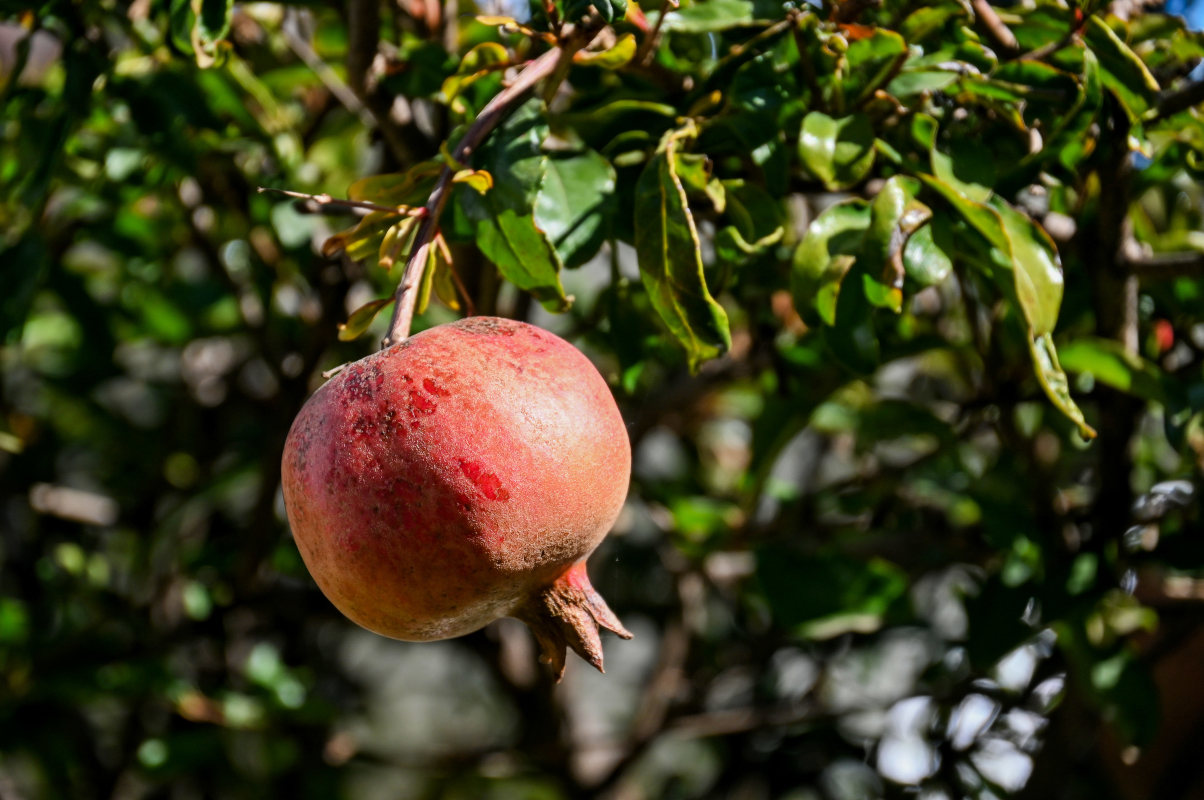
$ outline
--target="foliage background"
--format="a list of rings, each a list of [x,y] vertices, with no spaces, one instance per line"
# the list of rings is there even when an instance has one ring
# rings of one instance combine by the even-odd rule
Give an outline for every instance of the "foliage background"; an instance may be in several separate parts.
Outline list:
[[[1200,39],[1176,18],[1133,4],[842,3],[827,7],[727,0],[594,12],[617,19],[545,99],[525,104],[473,160],[496,184],[484,196],[459,183],[442,230],[476,311],[530,319],[574,339],[608,376],[628,421],[636,459],[629,507],[591,565],[594,581],[637,638],[607,643],[605,678],[574,661],[560,686],[536,668],[529,634],[509,619],[456,642],[415,645],[382,640],[343,621],[313,587],[289,537],[278,489],[279,453],[292,416],[327,369],[369,352],[385,321],[355,310],[391,292],[400,271],[378,265],[378,244],[397,217],[364,224],[345,209],[255,191],[260,185],[418,204],[386,177],[434,158],[501,86],[503,65],[544,48],[541,38],[473,21],[473,13],[527,16],[527,9],[410,3],[57,2],[0,15],[0,264],[0,797],[721,797],[843,800],[876,797],[1202,798],[1204,548],[1196,497],[1204,435],[1201,202]],[[1066,392],[1042,392],[1026,343],[1052,329],[1077,403],[1100,437],[1090,444],[1057,405],[1074,412]],[[418,328],[462,314],[443,263]],[[336,326],[352,317],[369,335],[343,342]],[[522,259],[505,257],[505,242],[525,242]],[[1036,290],[1026,295],[1013,273],[1031,274]],[[541,6],[529,24],[556,28]],[[1050,277],[1057,252],[1066,286]]]

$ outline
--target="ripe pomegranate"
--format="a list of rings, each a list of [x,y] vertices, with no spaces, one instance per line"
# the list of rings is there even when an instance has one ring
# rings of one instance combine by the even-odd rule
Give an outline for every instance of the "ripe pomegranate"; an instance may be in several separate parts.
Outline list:
[[[341,612],[364,628],[405,641],[430,641],[467,634],[502,616],[515,616],[530,625],[541,647],[541,659],[562,676],[568,646],[601,671],[600,625],[626,639],[631,636],[590,583],[584,561],[607,534],[624,501],[630,474],[630,448],[624,424],[605,381],[583,354],[563,339],[534,326],[500,318],[472,317],[430,329],[345,367],[310,398],[293,423],[283,452],[282,479],[287,514],[302,557],[320,588]]]

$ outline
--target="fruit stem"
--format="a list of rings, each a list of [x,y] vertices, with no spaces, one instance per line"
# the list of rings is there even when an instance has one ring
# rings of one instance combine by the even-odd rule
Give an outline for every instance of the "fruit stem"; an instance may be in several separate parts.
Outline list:
[[[394,295],[395,302],[388,333],[382,341],[382,350],[408,338],[423,273],[426,268],[431,245],[438,227],[439,218],[450,194],[449,189],[453,172],[450,166],[445,166],[425,206],[426,211],[415,237],[409,258]],[[562,48],[556,46],[525,65],[513,82],[490,100],[467,130],[452,154],[452,161],[465,164],[475,148],[527,93],[540,80],[553,72],[562,54]]]
[[[600,25],[584,23],[578,26],[565,26],[559,37],[559,44],[524,65],[511,82],[488,102],[468,128],[451,154],[451,161],[456,164],[467,164],[474,151],[495,127],[504,120],[526,95],[540,80],[553,75],[557,78],[549,89],[559,85],[567,75],[567,70],[558,71],[558,65],[570,65],[574,53],[590,44],[600,29]],[[425,212],[412,244],[410,255],[394,295],[394,308],[387,335],[381,341],[381,349],[386,349],[408,338],[423,273],[426,269],[432,243],[438,230],[439,219],[449,197],[453,168],[446,164],[425,206]]]
[[[540,661],[551,666],[557,681],[563,677],[568,647],[599,671],[603,672],[603,652],[598,628],[602,627],[625,639],[632,639],[632,634],[626,629],[601,596],[593,587],[587,575],[584,560],[573,565],[550,585],[539,592],[526,604],[512,614],[530,627],[540,646]]]

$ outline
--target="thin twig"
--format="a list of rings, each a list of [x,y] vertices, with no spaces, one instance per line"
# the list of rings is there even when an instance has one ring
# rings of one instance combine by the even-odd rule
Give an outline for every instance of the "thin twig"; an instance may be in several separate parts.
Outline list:
[[[395,109],[403,106],[406,110],[400,117],[404,119],[410,116],[408,101],[400,96],[386,98],[371,86],[370,76],[373,64],[379,52],[381,16],[378,0],[350,0],[346,6],[348,42],[346,65],[349,86],[363,105],[368,115],[369,126],[377,129],[390,152],[400,165],[416,164],[428,148],[428,144],[419,133],[416,127],[402,124],[395,114]]]
[[[445,166],[425,207],[425,216],[416,234],[408,261],[394,295],[395,302],[388,332],[382,341],[382,349],[401,342],[408,337],[418,292],[440,216],[449,196],[452,173],[451,168]],[[566,48],[556,47],[531,61],[519,72],[514,81],[488,103],[467,130],[452,154],[452,160],[458,163],[465,163],[475,149],[512,109],[539,81],[553,72]]]
[[[1060,39],[1029,51],[1018,56],[1017,60],[1033,60],[1040,61],[1069,46],[1076,43],[1080,35],[1080,28],[1077,27],[1072,29]]]
[[[1010,54],[1016,54],[1019,50],[1019,44],[1014,34],[1002,21],[995,10],[987,0],[971,0],[971,4],[977,17],[981,21],[987,32],[997,45]]]
[[[1158,254],[1137,258],[1126,259],[1125,267],[1142,281],[1171,279],[1179,277],[1191,277],[1198,278],[1204,274],[1204,252],[1178,252]]]
[[[419,216],[425,213],[424,209],[405,206],[384,206],[364,201],[358,201],[347,199],[335,198],[328,194],[312,194],[277,188],[260,186],[256,188],[259,193],[270,192],[281,194],[286,196],[310,201],[322,206],[331,205],[335,206],[360,209],[400,215]]]
[[[282,27],[286,43],[293,52],[318,78],[327,89],[347,110],[356,115],[365,126],[373,126],[376,120],[353,90],[316,53],[299,31],[299,17],[300,11],[290,10]]]
[[[1161,120],[1204,102],[1204,81],[1193,81],[1181,88],[1164,94],[1160,99],[1150,122]]]
[[[661,28],[667,15],[671,9],[677,9],[680,5],[679,0],[663,0],[659,15],[652,29],[643,40],[632,60],[636,64],[643,65],[648,62],[658,40]]]

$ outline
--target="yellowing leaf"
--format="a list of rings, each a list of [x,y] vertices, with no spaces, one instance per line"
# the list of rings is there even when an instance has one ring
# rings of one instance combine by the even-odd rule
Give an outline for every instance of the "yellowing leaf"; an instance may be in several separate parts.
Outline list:
[[[1081,410],[1074,401],[1069,392],[1069,381],[1059,362],[1051,335],[1046,334],[1029,339],[1029,348],[1036,368],[1035,372],[1042,387],[1049,398],[1066,416],[1078,425],[1081,434],[1086,438],[1095,438],[1097,432],[1087,423]]]
[[[428,306],[434,279],[439,267],[437,249],[430,245],[427,250],[426,264],[419,287],[419,291],[415,306],[415,313],[420,314],[424,313]]]
[[[322,245],[322,255],[329,258],[345,252],[350,259],[358,261],[378,253],[379,244],[388,231],[397,221],[401,215],[385,212],[371,212],[365,216],[353,227],[328,238]]]
[[[419,218],[411,216],[407,216],[401,221],[389,228],[382,239],[378,256],[378,263],[385,270],[391,269],[397,261],[405,257],[409,250],[418,226]]]
[[[579,64],[598,67],[605,69],[617,69],[629,63],[636,53],[636,42],[632,33],[626,33],[620,37],[612,47],[606,50],[598,52],[578,51],[574,56],[574,61]]]
[[[384,174],[366,177],[353,183],[348,190],[349,198],[356,201],[369,202],[379,205],[405,207],[421,206],[425,204],[443,167],[443,163],[437,158],[418,163],[405,172]]]
[[[695,369],[702,360],[718,356],[727,350],[731,343],[727,314],[711,295],[705,281],[698,234],[682,182],[674,169],[678,162],[676,152],[680,140],[695,135],[691,128],[668,133],[658,152],[646,166],[637,182],[635,204],[635,241],[641,277],[654,307],[669,329],[686,350],[691,368]]]
[[[442,85],[442,91],[447,101],[451,103],[465,87],[488,74],[498,65],[507,63],[509,58],[506,48],[496,42],[485,42],[474,47],[464,56],[455,74],[447,78]]]
[[[467,168],[460,170],[453,175],[452,180],[455,183],[463,183],[483,195],[494,187],[492,175],[487,171]]]
[[[347,321],[338,325],[338,340],[343,341],[351,341],[362,335],[369,327],[379,312],[393,302],[393,297],[372,300],[352,312]]]

